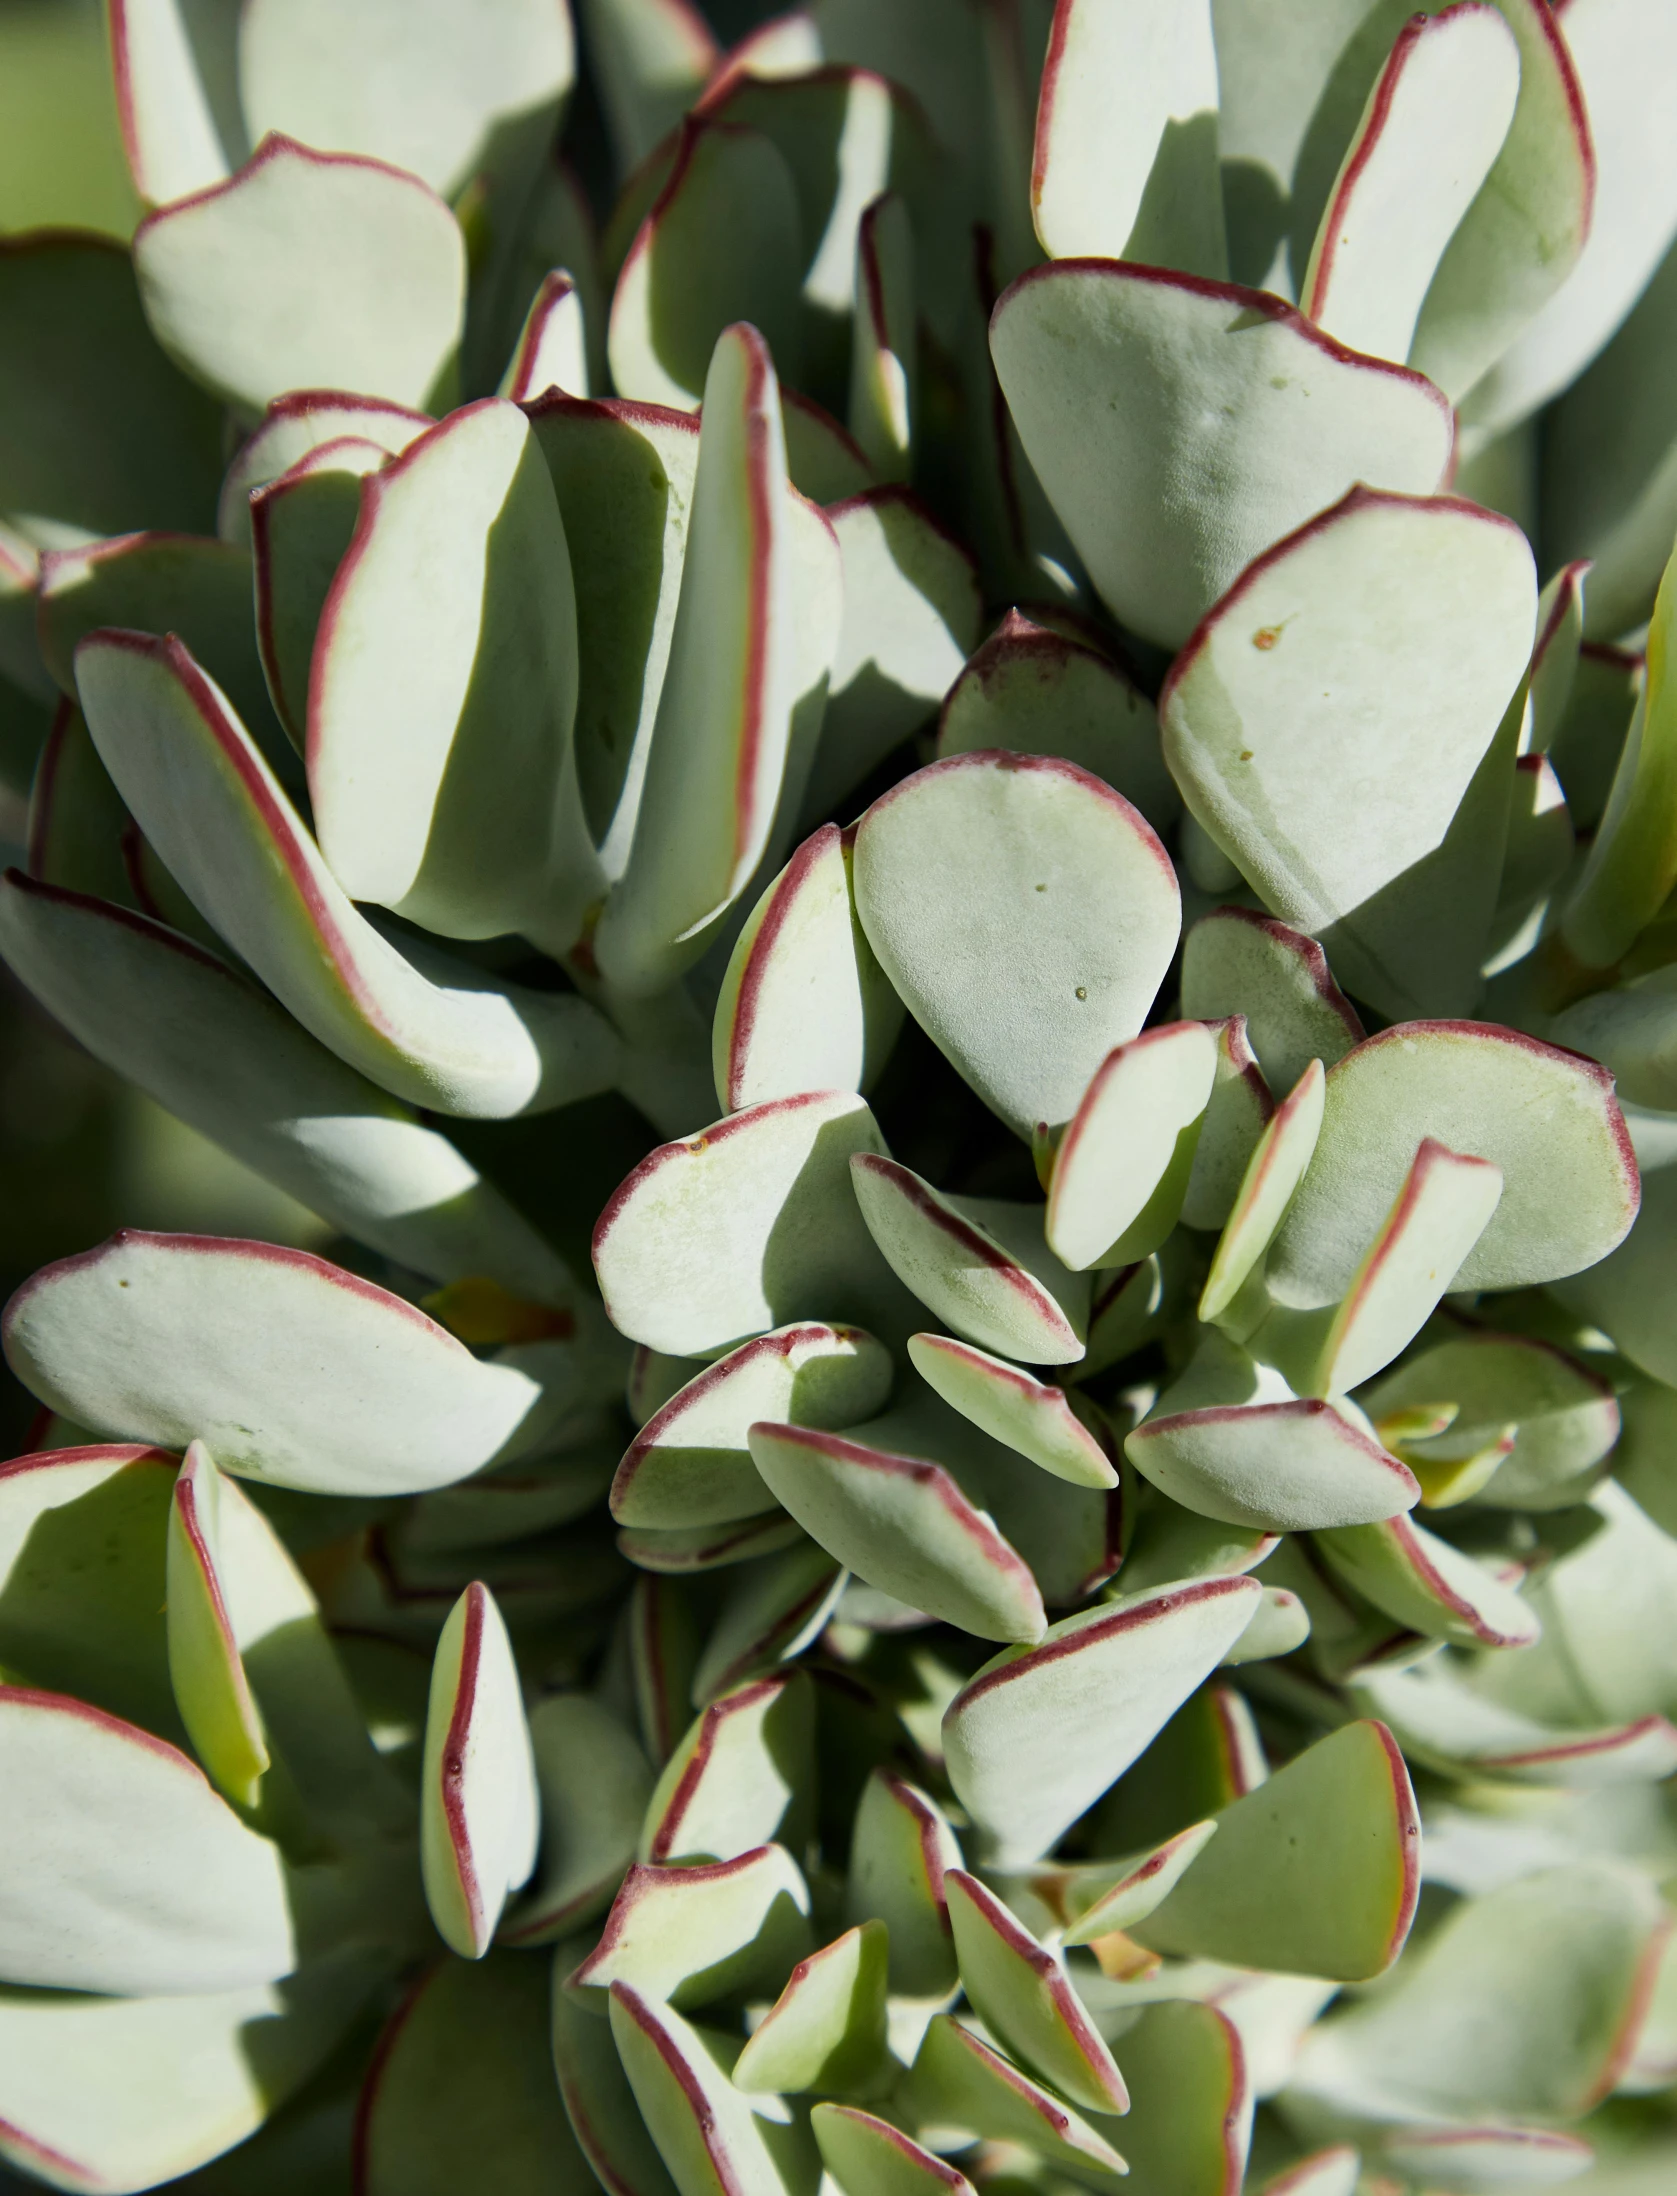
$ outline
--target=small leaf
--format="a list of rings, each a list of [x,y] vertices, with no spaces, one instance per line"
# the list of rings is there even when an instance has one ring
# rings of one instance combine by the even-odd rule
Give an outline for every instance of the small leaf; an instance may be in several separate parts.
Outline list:
[[[876,1918],[848,1931],[798,1964],[781,1995],[748,2039],[732,2074],[736,2087],[749,2092],[867,2092],[886,2068],[887,1928]]]
[[[748,1337],[803,1318],[852,1317],[887,1337],[912,1320],[912,1306],[873,1245],[851,1191],[849,1162],[853,1153],[881,1151],[880,1133],[866,1104],[855,1095],[816,1093],[778,1100],[731,1115],[690,1139],[665,1145],[641,1162],[615,1193],[595,1227],[594,1266],[613,1324],[646,1345],[681,1357],[720,1353]]]
[[[948,1767],[955,1790],[993,1846],[996,1865],[1013,1868],[1040,1856],[1131,1763],[1249,1622],[1260,1591],[1255,1580],[1220,1577],[1157,1591],[1065,1619],[1035,1648],[1015,1648],[995,1658],[962,1687],[943,1718]]]
[[[114,71],[123,88],[117,111],[135,188],[152,202],[174,199],[218,182],[248,153],[250,141],[239,114],[236,92],[236,25],[156,0],[127,0],[112,13],[110,28]]]
[[[1382,2160],[1419,2181],[1446,2174],[1459,2187],[1549,2186],[1587,2171],[1596,2156],[1588,2143],[1560,2131],[1490,2127],[1435,2130],[1401,2129],[1389,2133],[1381,2147]]]
[[[1333,1318],[1312,1385],[1320,1394],[1337,1394],[1361,1384],[1397,1356],[1419,1332],[1494,1215],[1503,1190],[1502,1170],[1490,1161],[1457,1154],[1430,1137],[1423,1139],[1391,1210],[1377,1232]]]
[[[765,1423],[751,1428],[752,1459],[773,1493],[832,1557],[870,1585],[984,1638],[1027,1639],[1041,1638],[1045,1621],[1040,1593],[1024,1561],[940,1464],[861,1439]]]
[[[1270,1772],[1260,1735],[1247,1699],[1231,1686],[1211,1683],[1193,1692],[1099,1805],[1092,1824],[1092,1844],[1128,1854],[1171,1838],[1220,1812],[1262,1785]]]
[[[1382,1523],[1371,1523],[1319,1534],[1315,1542],[1332,1567],[1375,1606],[1418,1632],[1463,1646],[1507,1648],[1531,1645],[1542,1630],[1537,1616],[1518,1595],[1483,1566],[1407,1518],[1394,1517]]]
[[[641,1831],[638,1858],[661,1865],[709,1855],[728,1861],[779,1836],[789,1848],[798,1848],[797,1820],[807,1801],[812,1739],[812,1704],[808,1679],[801,1671],[783,1671],[750,1681],[706,1706],[660,1771]]]
[[[96,1250],[42,1269],[10,1300],[4,1326],[7,1360],[51,1406],[80,1425],[149,1437],[176,1450],[201,1437],[225,1470],[315,1492],[388,1495],[446,1483],[489,1463],[530,1416],[541,1391],[523,1371],[480,1361],[415,1307],[313,1256],[272,1246],[126,1231]]]
[[[530,305],[515,349],[503,375],[498,394],[523,404],[553,392],[583,398],[589,397],[587,351],[582,299],[573,276],[560,268],[544,277]]]
[[[654,1778],[646,1756],[628,1729],[595,1699],[580,1693],[553,1693],[538,1701],[529,1714],[529,1727],[540,1797],[541,1868],[524,1897],[503,1920],[497,1935],[503,1944],[518,1946],[547,1943],[592,1920],[608,1905],[633,1857]]]
[[[856,2108],[823,2101],[814,2108],[810,2121],[826,2168],[844,2196],[975,2196],[972,2183],[958,2170],[919,2145],[890,2122]]]
[[[951,1338],[929,1334],[911,1335],[907,1350],[913,1366],[942,1399],[987,1434],[1056,1477],[1076,1485],[1104,1488],[1116,1487],[1119,1476],[1102,1443],[1073,1409],[1063,1389],[1037,1380],[1013,1364]]]
[[[1232,905],[1215,909],[1192,926],[1183,938],[1182,1014],[1208,1022],[1237,1013],[1245,1016],[1247,1037],[1267,1081],[1274,1090],[1291,1091],[1313,1058],[1329,1068],[1365,1036],[1361,1021],[1334,979],[1321,946],[1314,939],[1257,910]]]
[[[898,2098],[920,2130],[960,2130],[966,2137],[1023,2143],[1051,2165],[1069,2167],[1105,2186],[1125,2170],[1123,2159],[1087,2121],[950,2016],[940,2014],[932,2019]]]
[[[620,1523],[664,1528],[729,1522],[774,1507],[774,1499],[751,1462],[747,1436],[750,1426],[761,1419],[836,1428],[870,1417],[884,1404],[893,1372],[887,1351],[859,1329],[806,1323],[783,1328],[746,1343],[695,1375],[647,1417],[623,1458],[612,1485],[611,1510]]]
[[[1053,759],[981,753],[950,758],[912,774],[868,810],[857,837],[854,874],[858,910],[881,965],[912,1014],[988,1104],[1019,1133],[1068,1119],[1106,1053],[1138,1033],[1177,945],[1180,898],[1170,863],[1153,832],[1123,798],[1083,771]]]
[[[1261,1269],[1261,1263],[1313,1155],[1320,1134],[1325,1098],[1321,1062],[1308,1059],[1297,1081],[1271,1115],[1250,1158],[1216,1249],[1198,1308],[1201,1321],[1215,1321],[1226,1311],[1241,1316],[1237,1301],[1248,1279]]]
[[[1165,1899],[1217,1829],[1215,1821],[1206,1820],[1179,1831],[1145,1853],[1112,1863],[1095,1863],[1068,1870],[1053,1883],[1052,1896],[1070,1917],[1062,1935],[1064,1944],[1083,1945],[1115,1929],[1125,1930],[1151,1913]]]
[[[1122,664],[1101,652],[1083,631],[1035,622],[1014,608],[969,659],[945,697],[939,723],[939,758],[989,749],[1060,757],[1100,778],[1133,803],[1154,829],[1163,832],[1180,812],[1180,799],[1160,754],[1156,711]]]
[[[302,389],[276,397],[228,467],[220,492],[216,530],[223,540],[242,546],[252,545],[250,497],[329,444],[369,442],[391,455],[398,454],[432,423],[426,413],[350,392]]]
[[[609,2021],[576,2003],[560,1988],[551,1991],[551,2030],[553,2062],[560,2094],[579,2148],[602,2186],[629,2196],[677,2196],[676,2188],[656,2150],[630,2086]],[[556,1960],[565,1962],[567,1949],[561,1948]]]
[[[163,348],[212,393],[250,414],[288,389],[346,389],[403,405],[426,406],[452,361],[459,334],[465,271],[464,241],[446,206],[419,179],[365,159],[318,153],[277,133],[231,178],[151,214],[135,235],[135,266],[148,318]]]
[[[803,1537],[796,1521],[775,1512],[723,1525],[660,1529],[628,1527],[617,1535],[619,1549],[630,1561],[651,1572],[677,1575],[714,1569],[752,1561],[799,1545]]]
[[[1459,1289],[1509,1288],[1572,1273],[1597,1261],[1626,1235],[1639,1192],[1634,1160],[1606,1074],[1593,1063],[1494,1026],[1453,1022],[1401,1024],[1365,1041],[1328,1072],[1323,1129],[1309,1168],[1271,1248],[1265,1281],[1278,1302],[1303,1309],[1335,1303],[1344,1295],[1370,1238],[1388,1212],[1424,1136],[1501,1167],[1505,1186],[1496,1213],[1455,1277]]]
[[[582,12],[592,62],[620,171],[626,174],[651,153],[713,74],[721,55],[707,23],[674,0],[583,0]]]
[[[1412,1472],[1379,1443],[1354,1405],[1305,1400],[1176,1411],[1153,1416],[1127,1438],[1124,1451],[1134,1467],[1174,1500],[1220,1522],[1275,1532],[1314,1530],[1333,1525],[1359,1525],[1411,1508],[1420,1493]]]
[[[1521,1785],[1576,1787],[1659,1781],[1677,1771],[1677,1729],[1662,1716],[1646,1716],[1620,1725],[1581,1730],[1555,1728],[1479,1692],[1434,1660],[1412,1670],[1368,1671],[1357,1682],[1357,1698],[1390,1725],[1407,1756],[1449,1776]]]
[[[961,1847],[944,1814],[928,1795],[889,1768],[880,1767],[868,1777],[856,1815],[851,1843],[846,1910],[852,1919],[865,1922],[877,1917],[887,1927],[889,1981],[892,1994],[907,1998],[945,2000],[957,1984],[957,1969],[944,1882],[947,1871],[961,1867]]]
[[[228,1798],[248,1810],[256,1804],[260,1781],[271,1759],[240,1652],[221,1579],[221,1505],[225,1484],[204,1444],[193,1442],[175,1482],[168,1536],[166,1584],[170,1670],[183,1721],[208,1774]]]
[[[1233,1212],[1247,1169],[1274,1110],[1271,1093],[1248,1040],[1244,1016],[1237,1015],[1209,1025],[1216,1040],[1218,1056],[1212,1092],[1203,1121],[1181,1216],[1189,1227],[1222,1229]]]
[[[1122,2113],[1129,2109],[1129,2097],[1119,2070],[1058,1958],[1035,1941],[1003,1903],[977,1879],[958,1869],[947,1873],[945,1885],[963,1988],[989,2033],[1070,2101],[1096,2113]]]
[[[1449,465],[1452,431],[1446,400],[1419,375],[1346,352],[1269,293],[1184,278],[1153,266],[1065,260],[1028,271],[998,302],[990,336],[996,371],[1028,457],[1108,608],[1127,628],[1162,646],[1176,648],[1255,556],[1362,480],[1374,488],[1427,496],[1438,487]]]
[[[596,1949],[562,1982],[573,1997],[593,1993],[596,2006],[613,1984],[624,1984],[653,1999],[688,2009],[717,2000],[774,1991],[808,1947],[809,1894],[798,1868],[784,1848],[771,1844],[725,1862],[631,1867],[616,1897]]]
[[[882,481],[908,479],[916,440],[918,364],[914,238],[907,207],[896,193],[883,193],[865,207],[857,227],[849,424],[851,434]]]
[[[1046,1228],[1049,1244],[1071,1269],[1128,1266],[1159,1248],[1177,1223],[1191,1174],[1201,1123],[1212,1091],[1217,1061],[1216,1040],[1201,1023],[1184,1021],[1147,1030],[1109,1054],[1096,1071],[1057,1147],[1049,1186]]]
[[[625,1983],[612,1988],[610,2003],[611,2030],[643,2119],[682,2196],[787,2196],[788,2188],[760,2122],[742,2093],[734,2089],[724,2064],[707,2049],[707,2040],[668,2005],[658,2005]]]
[[[902,1009],[884,978],[853,910],[849,881],[849,852],[837,827],[828,824],[808,838],[759,900],[734,944],[717,1003],[711,1046],[718,1102],[729,1112],[808,1090],[861,1090],[877,1075],[901,1024]]]
[[[438,1929],[451,1949],[468,1959],[482,1959],[493,1939],[506,1898],[528,1879],[536,1863],[540,1822],[537,1770],[515,1662],[500,1611],[487,1588],[474,1581],[451,1612],[436,1649],[426,1723],[422,1793],[422,1862],[427,1901]]]
[[[1265,1585],[1261,1603],[1244,1632],[1223,1657],[1224,1667],[1287,1656],[1303,1645],[1311,1633],[1311,1616],[1300,1596],[1284,1587]]]
[[[298,1963],[288,1875],[276,1847],[246,1828],[185,1755],[147,1733],[69,1697],[0,1685],[0,1764],[8,1800],[0,1825],[0,1956],[10,1982],[38,1988],[149,1996],[240,1991],[290,1975]]]
[[[936,1314],[978,1344],[1031,1363],[1066,1363],[1081,1357],[1087,1285],[1066,1270],[1042,1242],[1040,1208],[942,1195],[909,1170],[879,1153],[860,1153],[850,1163],[856,1199],[871,1235],[899,1280]]]
[[[1355,2196],[1360,2170],[1360,2155],[1349,2146],[1335,2146],[1314,2152],[1270,2177],[1261,2185],[1260,2196]]]
[[[783,422],[787,445],[789,477],[797,491],[825,507],[861,493],[875,485],[872,469],[846,429],[827,411],[797,390],[783,390]]]
[[[1132,1929],[1144,1942],[1163,1952],[1222,1960],[1234,1965],[1351,1981],[1369,1980],[1394,1962],[1408,1934],[1419,1892],[1420,1822],[1402,1756],[1383,1724],[1351,1723],[1319,1741],[1217,1816],[1218,1833],[1163,1903]]]
[[[338,567],[351,544],[361,507],[361,480],[384,464],[388,454],[375,440],[347,435],[315,447],[274,480],[249,491],[248,522],[254,565],[257,637],[271,702],[289,738],[300,753],[306,747],[309,676],[317,631]]]

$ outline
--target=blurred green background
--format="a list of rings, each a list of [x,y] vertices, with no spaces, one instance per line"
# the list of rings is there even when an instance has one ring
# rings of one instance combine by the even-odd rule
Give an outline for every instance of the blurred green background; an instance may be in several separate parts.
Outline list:
[[[316,1219],[124,1085],[67,1039],[0,968],[0,1300],[40,1264],[91,1245],[122,1225],[248,1235],[317,1248],[328,1234]],[[101,0],[0,0],[0,234],[49,227],[87,227],[127,238],[141,214],[120,147]],[[36,1405],[8,1374],[0,1375],[0,1458],[25,1447]],[[27,809],[18,792],[0,789],[0,856],[7,865],[20,859]]]

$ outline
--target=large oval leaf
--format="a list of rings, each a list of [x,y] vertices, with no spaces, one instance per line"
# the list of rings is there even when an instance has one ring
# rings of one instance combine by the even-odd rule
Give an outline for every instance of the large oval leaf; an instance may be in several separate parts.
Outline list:
[[[1455,1152],[1493,1161],[1503,1171],[1504,1187],[1496,1212],[1458,1271],[1454,1285],[1463,1289],[1507,1288],[1558,1278],[1594,1264],[1625,1236],[1636,1213],[1639,1187],[1635,1161],[1608,1075],[1594,1063],[1495,1026],[1446,1021],[1401,1024],[1364,1042],[1328,1072],[1323,1127],[1312,1160],[1271,1248],[1265,1281],[1278,1302],[1303,1310],[1338,1302],[1394,1200],[1424,1138],[1432,1136]]]
[[[202,1437],[226,1470],[316,1492],[343,1494],[410,1492],[463,1477],[493,1459],[529,1416],[541,1390],[525,1372],[480,1361],[416,1307],[312,1255],[269,1245],[127,1231],[96,1250],[45,1268],[13,1296],[4,1317],[7,1360],[45,1401],[74,1423],[180,1447]]]
[[[224,1991],[277,1981],[297,1966],[297,1946],[286,1870],[276,1847],[244,1826],[186,1756],[151,1735],[65,1696],[0,1685],[0,1764],[8,1799],[0,1825],[0,1957],[9,1980],[34,1987],[144,1996]]]
[[[1125,1454],[1138,1471],[1185,1507],[1222,1522],[1280,1532],[1365,1523],[1409,1509],[1419,1497],[1420,1487],[1409,1469],[1375,1440],[1358,1410],[1317,1399],[1174,1411],[1151,1417],[1125,1439]]]
[[[946,759],[913,774],[869,808],[856,839],[854,878],[858,911],[878,960],[910,1011],[989,1105],[1020,1134],[1069,1120],[1100,1061],[1139,1031],[1176,947],[1181,903],[1170,861],[1150,827],[1122,796],[1078,767],[1052,758],[980,752]]]
[[[1270,294],[1116,262],[1071,260],[1032,270],[1003,295],[992,322],[991,343],[998,376],[1028,456],[1107,605],[1124,624],[1158,644],[1175,648],[1253,557],[1361,480],[1373,487],[1427,495],[1439,486],[1451,458],[1452,426],[1445,398],[1419,375],[1347,352]]]

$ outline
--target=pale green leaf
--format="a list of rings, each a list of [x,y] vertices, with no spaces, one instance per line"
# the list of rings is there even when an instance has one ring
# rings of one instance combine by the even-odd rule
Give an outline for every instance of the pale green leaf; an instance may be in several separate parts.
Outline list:
[[[1116,1487],[1119,1476],[1099,1437],[1077,1414],[1062,1388],[1037,1380],[1017,1366],[952,1338],[929,1334],[911,1335],[907,1350],[913,1366],[942,1399],[984,1432],[1056,1477],[1080,1486]]]
[[[780,1996],[749,2037],[732,2074],[735,2086],[749,2092],[818,2091],[843,2094],[875,2085],[886,2066],[887,1927],[882,1920],[873,1919],[847,1932],[798,1963]]]
[[[1495,1577],[1488,1568],[1405,1517],[1318,1533],[1315,1546],[1358,1593],[1399,1622],[1423,1634],[1460,1645],[1502,1648],[1529,1646],[1541,1633],[1539,1618],[1515,1590]]]
[[[1257,910],[1226,905],[1201,918],[1184,936],[1181,987],[1182,1014],[1209,1022],[1238,1013],[1245,1017],[1247,1037],[1267,1082],[1277,1091],[1292,1091],[1313,1058],[1329,1068],[1365,1036],[1360,1019],[1336,983],[1318,942]]]
[[[976,2138],[1023,2143],[1051,2165],[1071,2168],[1103,2188],[1112,2186],[1124,2169],[1123,2159],[1092,2124],[949,2015],[937,2015],[929,2024],[909,2074],[897,2096],[919,2133],[932,2133],[943,2148]]]
[[[957,1984],[957,1969],[944,1883],[946,1871],[962,1866],[961,1847],[944,1814],[931,1797],[887,1766],[873,1770],[865,1784],[853,1828],[846,1899],[847,1916],[860,1923],[877,1917],[888,1929],[889,1980],[892,1993],[911,1998],[945,2000]]]
[[[812,1739],[812,1703],[809,1679],[800,1671],[783,1671],[749,1681],[705,1708],[663,1766],[642,1826],[638,1858],[661,1865],[707,1855],[729,1861],[780,1836],[786,1846],[797,1849],[799,1820],[807,1809]]]
[[[540,398],[551,391],[580,398],[589,396],[589,374],[582,298],[574,278],[561,268],[545,276],[533,299],[497,393],[521,403]]]
[[[721,1863],[688,1862],[676,1867],[637,1865],[628,1870],[595,1949],[563,1982],[563,1989],[604,2011],[604,1995],[616,1983],[687,2010],[718,1999],[775,1993],[809,1946],[809,1893],[794,1860],[780,1845],[768,1845]]]
[[[1150,1028],[1109,1054],[1097,1070],[1056,1147],[1048,1190],[1046,1233],[1051,1248],[1072,1269],[1130,1266],[1160,1247],[1180,1215],[1217,1066],[1217,1044],[1210,1030],[1195,1020]]]
[[[825,2102],[815,2107],[810,2120],[827,2171],[845,2196],[975,2196],[971,2182],[951,2164],[924,2149],[892,2123],[854,2107]]]
[[[225,1483],[203,1443],[191,1443],[175,1483],[170,1515],[165,1574],[170,1668],[177,1704],[201,1764],[224,1794],[242,1808],[254,1807],[270,1757],[257,1704],[253,1698],[222,1583],[221,1514]]]
[[[1240,2196],[1252,2126],[1253,2088],[1241,2039],[1231,2019],[1216,2006],[1183,2001],[1150,2006],[1125,2034],[1125,2055],[1134,2080],[1135,2104],[1123,2127],[1132,2196]]]

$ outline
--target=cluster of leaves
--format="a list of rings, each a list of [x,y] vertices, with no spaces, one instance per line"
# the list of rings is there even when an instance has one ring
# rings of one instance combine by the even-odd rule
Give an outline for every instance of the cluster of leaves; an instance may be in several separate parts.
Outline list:
[[[110,0],[119,107],[144,219],[131,248],[50,232],[0,246],[0,653],[11,769],[31,773],[25,858],[0,882],[0,951],[91,1054],[341,1232],[340,1263],[258,1242],[130,1232],[36,1274],[5,1312],[5,1356],[44,1408],[35,1450],[0,1471],[0,2157],[54,2188],[841,2196],[1130,2187],[1140,2196],[1539,2186],[1668,2119],[1677,2072],[1677,1819],[1677,1052],[1675,467],[1658,346],[1677,191],[1662,98],[1677,52],[1663,0],[1270,9],[1253,0],[817,0],[722,49],[682,0],[584,0],[590,95],[619,170],[603,237],[556,145],[574,70],[561,0]]]

